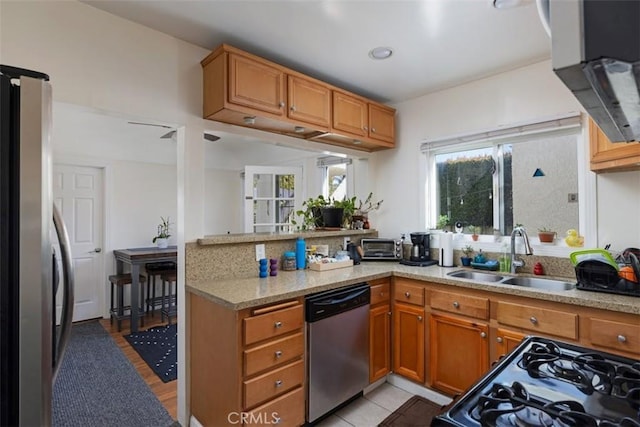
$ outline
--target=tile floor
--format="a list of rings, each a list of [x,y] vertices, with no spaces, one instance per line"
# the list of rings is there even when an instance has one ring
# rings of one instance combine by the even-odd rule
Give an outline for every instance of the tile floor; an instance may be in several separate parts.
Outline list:
[[[375,427],[410,398],[414,395],[389,383],[384,383],[372,391],[361,397],[324,420],[316,426],[320,427]]]

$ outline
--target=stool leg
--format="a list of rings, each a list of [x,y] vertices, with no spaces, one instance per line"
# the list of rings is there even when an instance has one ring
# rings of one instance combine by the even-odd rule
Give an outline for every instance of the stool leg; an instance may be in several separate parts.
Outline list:
[[[146,293],[148,297],[150,294],[151,277],[150,273],[147,273]],[[141,300],[145,302],[144,307],[145,305],[145,312],[148,313],[149,313],[150,309],[150,302],[148,298],[146,299],[148,300]]]
[[[165,287],[166,283],[165,279],[162,279],[162,290],[161,309],[161,322],[164,322],[165,310]]]
[[[156,308],[156,275],[153,276],[152,296],[152,301],[151,303],[152,307],[151,316],[154,317],[154,312]]]
[[[139,295],[141,309],[139,309],[139,314],[141,314],[140,318],[139,316],[140,322],[140,326],[144,326],[144,315],[145,311],[144,310],[144,303],[145,299],[144,298],[145,295],[144,291],[144,287],[142,284],[140,287],[140,297]]]
[[[173,293],[172,292],[172,288],[173,282],[169,280],[169,292],[168,299],[167,316],[168,324],[171,325],[171,321],[172,301],[172,297]]]
[[[110,293],[110,325],[113,325],[114,303],[114,286],[113,282],[110,282],[111,287],[110,288],[111,292]]]
[[[118,315],[116,323],[117,323],[117,329],[119,333],[121,330],[121,316],[123,315],[124,311],[124,301],[123,286],[118,286],[117,291],[118,306],[117,311]]]

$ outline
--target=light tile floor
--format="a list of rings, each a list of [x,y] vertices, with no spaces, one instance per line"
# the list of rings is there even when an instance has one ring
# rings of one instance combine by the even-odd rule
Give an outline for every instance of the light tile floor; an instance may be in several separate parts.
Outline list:
[[[410,398],[414,395],[408,392],[388,383],[384,383],[369,393],[351,403],[334,414],[327,418],[317,425],[319,427],[375,427]]]

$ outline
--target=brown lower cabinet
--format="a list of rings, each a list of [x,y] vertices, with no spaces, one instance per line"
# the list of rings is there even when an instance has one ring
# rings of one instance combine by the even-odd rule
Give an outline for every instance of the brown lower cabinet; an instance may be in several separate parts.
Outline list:
[[[452,395],[460,394],[467,389],[489,369],[488,357],[489,353],[488,337],[489,333],[489,328],[487,324],[467,320],[446,315],[432,314],[430,320],[429,358],[431,383],[433,387]]]
[[[372,383],[382,378],[390,372],[391,368],[391,359],[390,355],[391,343],[391,308],[389,304],[383,304],[370,309],[370,338],[369,342],[370,354],[370,367],[369,382]]]
[[[495,346],[496,350],[496,354],[499,359],[505,356],[509,353],[516,347],[520,344],[520,343],[527,335],[519,332],[508,330],[509,329],[498,328],[497,330]]]
[[[411,305],[400,303],[394,303],[393,308],[393,371],[411,380],[421,383],[425,383],[425,312],[424,307]]]

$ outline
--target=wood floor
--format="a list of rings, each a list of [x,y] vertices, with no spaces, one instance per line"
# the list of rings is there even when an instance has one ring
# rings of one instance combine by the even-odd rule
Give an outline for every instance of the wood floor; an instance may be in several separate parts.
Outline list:
[[[128,320],[122,321],[120,333],[117,330],[116,322],[111,326],[109,319],[101,319],[100,322],[133,365],[137,371],[169,413],[171,417],[175,420],[177,419],[177,380],[165,383],[157,376],[127,341],[123,336],[130,333],[130,326]],[[164,324],[160,320],[160,314],[158,310],[152,318],[149,313],[144,320],[144,326],[139,330],[145,330],[151,327]],[[176,318],[172,318],[173,323]]]

